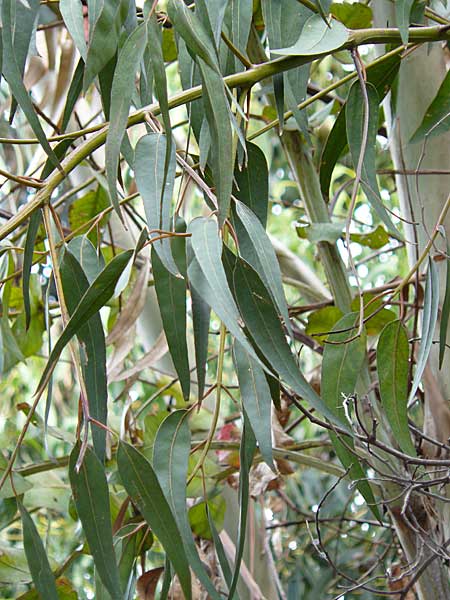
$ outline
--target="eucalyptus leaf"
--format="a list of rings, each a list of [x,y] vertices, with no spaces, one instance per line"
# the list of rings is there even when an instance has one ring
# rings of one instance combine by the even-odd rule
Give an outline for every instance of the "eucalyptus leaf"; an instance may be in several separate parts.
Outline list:
[[[427,109],[420,125],[414,134],[411,139],[411,143],[417,143],[422,141],[442,134],[446,132],[450,129],[450,112],[449,108],[450,102],[450,71],[448,71],[435,97],[430,105]]]
[[[84,293],[60,337],[53,348],[37,388],[36,394],[42,393],[52,373],[63,350],[72,337],[77,334],[86,321],[98,312],[114,294],[115,288],[121,274],[128,264],[133,254],[133,250],[128,250],[116,256],[103,270]]]
[[[119,446],[117,457],[119,472],[125,488],[154,533],[158,538],[177,574],[186,599],[190,600],[192,596],[191,591],[191,576],[182,538],[174,516],[169,504],[166,499],[154,470],[150,464],[141,453],[128,444],[121,442]]]
[[[216,600],[219,600],[220,596],[212,584],[199,557],[193,538],[191,528],[189,524],[186,502],[186,485],[188,470],[188,463],[191,446],[191,437],[187,411],[179,410],[169,414],[159,427],[155,441],[153,455],[153,466],[164,494],[174,514],[184,545],[186,556],[192,569],[210,596]]]
[[[147,40],[147,30],[146,25],[142,24],[128,37],[119,53],[117,64],[114,74],[111,91],[111,119],[106,141],[105,157],[108,185],[112,203],[117,213],[121,217],[121,211],[117,193],[116,179],[121,145],[125,134],[130,105],[135,82],[135,75],[144,53]]]
[[[104,467],[95,454],[88,447],[81,463],[79,472],[77,472],[77,463],[79,456],[80,446],[76,444],[70,456],[69,469],[69,477],[78,516],[82,524],[84,533],[98,573],[112,600],[122,600],[122,595],[119,576],[113,544],[113,540],[109,493]]]
[[[187,290],[186,281],[171,274],[164,266],[156,251],[152,247],[152,267],[159,307],[167,342],[174,366],[179,378],[184,398],[188,400],[190,392],[190,371],[188,357],[188,350],[186,338],[186,296]]]
[[[421,340],[417,357],[415,373],[410,392],[408,403],[412,402],[414,398],[422,378],[432,346],[434,333],[437,321],[439,305],[439,279],[436,267],[433,261],[429,258],[426,280],[422,325]]]
[[[355,393],[357,384],[366,356],[366,339],[365,332],[360,336],[352,340],[355,335],[355,328],[358,323],[359,313],[349,313],[339,320],[326,340],[333,343],[325,344],[323,356],[321,382],[321,394],[324,401],[334,414],[344,417],[344,402]],[[370,486],[363,468],[358,460],[358,456],[354,451],[354,444],[351,437],[344,436],[345,443],[332,431],[330,436],[337,455],[344,467],[349,469],[348,477],[358,482],[357,487],[369,506],[376,518],[380,520],[379,512]]]
[[[45,548],[34,523],[30,515],[21,502],[18,502],[22,522],[23,538],[24,547],[27,560],[36,590],[40,593],[41,597],[50,600],[58,600],[58,595],[54,576],[52,571],[50,565]]]
[[[407,333],[401,321],[397,320],[386,325],[380,336],[377,347],[377,368],[381,400],[387,420],[391,428],[394,438],[403,452],[412,456],[416,454],[409,431],[407,410],[408,392],[409,358],[409,345]]]

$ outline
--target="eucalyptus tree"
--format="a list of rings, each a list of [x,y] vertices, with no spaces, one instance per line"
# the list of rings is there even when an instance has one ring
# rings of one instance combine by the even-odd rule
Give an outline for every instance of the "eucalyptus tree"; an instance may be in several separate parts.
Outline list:
[[[449,521],[448,510],[449,393],[447,340],[450,299],[448,208],[450,78],[447,70],[450,15],[446,2],[331,2],[324,0],[238,0],[156,1],[2,0],[2,71],[1,358],[4,422],[0,460],[0,577],[8,597],[41,598],[270,598],[349,597],[448,598]]]

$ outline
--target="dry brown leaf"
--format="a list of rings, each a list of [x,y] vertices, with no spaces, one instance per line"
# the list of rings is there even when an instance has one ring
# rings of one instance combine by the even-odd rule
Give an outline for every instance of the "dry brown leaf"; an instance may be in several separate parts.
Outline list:
[[[154,600],[156,588],[161,575],[164,571],[164,567],[160,567],[148,571],[138,578],[137,583],[137,590],[138,596],[140,600]]]

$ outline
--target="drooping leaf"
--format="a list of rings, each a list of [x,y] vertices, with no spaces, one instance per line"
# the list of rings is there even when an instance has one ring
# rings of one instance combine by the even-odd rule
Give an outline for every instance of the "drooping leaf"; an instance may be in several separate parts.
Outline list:
[[[30,277],[33,258],[33,252],[37,234],[42,218],[41,211],[35,211],[30,218],[26,237],[24,250],[23,269],[22,283],[23,297],[25,316],[25,327],[27,331],[30,325],[31,314],[30,291]]]
[[[238,259],[228,268],[232,273],[234,288],[234,294],[243,320],[255,344],[278,375],[298,394],[323,415],[337,424],[346,427],[342,419],[330,410],[304,378],[296,362],[289,346],[279,318],[270,295],[257,273],[242,259]],[[231,253],[227,253],[229,261]]]
[[[259,364],[251,358],[238,342],[234,342],[234,356],[237,375],[241,394],[242,404],[263,458],[270,468],[275,471],[272,452],[271,394],[269,386],[263,370]]]
[[[402,451],[412,456],[416,454],[409,432],[407,411],[408,391],[409,356],[409,346],[407,333],[401,321],[397,320],[386,325],[380,336],[377,347],[377,368],[381,400],[386,417],[395,439]]]
[[[132,95],[135,85],[135,75],[143,55],[147,40],[147,26],[143,23],[128,37],[119,53],[111,90],[111,119],[106,141],[105,153],[106,171],[110,195],[114,208],[120,217],[121,211],[118,199],[116,181],[119,162],[120,149],[124,138]]]
[[[258,273],[268,289],[277,308],[284,321],[284,323],[292,337],[292,331],[287,304],[284,294],[280,267],[274,249],[266,232],[255,214],[243,203],[236,201],[236,212],[239,219],[247,233],[247,242],[244,254],[240,246],[239,250],[244,259],[251,264]]]
[[[234,45],[245,57],[247,53],[247,45],[252,21],[253,9],[253,4],[252,0],[231,0],[232,39]],[[235,63],[235,67],[236,71],[243,70],[243,66],[236,56]],[[226,8],[227,2],[223,2]]]
[[[35,588],[43,598],[50,600],[58,600],[58,595],[54,576],[50,566],[45,548],[34,523],[30,515],[21,502],[18,502],[22,522],[23,538],[23,542],[28,564]]]
[[[130,0],[105,0],[101,3],[96,0],[90,0],[88,7],[89,21],[89,43],[86,58],[83,86],[83,90],[85,91],[102,69],[116,53],[118,45],[121,29],[127,17]]]
[[[450,130],[450,113],[449,109],[450,101],[450,71],[448,71],[435,97],[430,105],[427,109],[420,125],[414,134],[411,139],[411,143],[417,143],[429,138],[440,135]]]
[[[157,477],[152,467],[142,454],[126,443],[120,442],[117,458],[120,476],[128,493],[159,540],[176,572],[185,596],[189,600],[191,599],[191,577],[183,543],[175,518],[161,488]]]
[[[188,470],[188,463],[191,445],[191,436],[187,417],[188,413],[182,409],[169,414],[159,427],[155,441],[153,455],[153,466],[162,489],[175,517],[183,541],[187,559],[194,572],[211,597],[217,600],[221,597],[215,589],[207,575],[196,548],[189,523],[186,502],[186,485]]]
[[[238,583],[246,535],[249,495],[249,475],[256,447],[256,441],[250,426],[244,416],[244,424],[241,441],[240,450],[240,465],[239,488],[239,521],[236,548],[236,552],[233,576],[229,589],[229,597],[233,598]]]
[[[437,321],[439,305],[439,278],[436,267],[433,261],[429,258],[425,290],[422,324],[421,340],[417,357],[415,373],[409,396],[408,403],[413,400],[419,386],[432,346],[434,333]]]
[[[409,36],[409,29],[411,9],[414,3],[414,0],[396,0],[395,4],[396,18],[396,24],[399,29],[403,44],[407,44]]]
[[[106,426],[107,420],[107,402],[106,359],[106,347],[103,327],[99,313],[97,312],[81,325],[77,333],[80,351],[82,373],[85,384],[90,416]],[[60,267],[61,277],[65,300],[69,314],[72,316],[77,308],[83,296],[89,288],[89,281],[81,265],[70,251],[65,249]],[[95,453],[101,462],[105,459],[106,431],[93,423],[91,429]]]
[[[357,382],[363,366],[366,354],[366,340],[365,333],[356,339],[350,340],[355,334],[355,328],[358,324],[359,313],[349,313],[340,319],[327,339],[333,343],[325,344],[321,373],[321,395],[324,401],[333,413],[344,419],[344,403],[348,397],[355,393]],[[353,440],[345,435],[345,445],[333,431],[330,436],[337,455],[345,468],[349,468],[349,478],[358,481],[357,486],[376,518],[380,519],[379,512],[370,486],[366,479],[366,475],[355,454],[350,450],[354,448]]]
[[[190,392],[190,371],[188,357],[188,350],[186,338],[186,297],[187,289],[185,280],[171,274],[164,266],[156,251],[152,247],[152,268],[159,308],[168,345],[175,369],[178,375],[184,398],[188,400]]]
[[[439,367],[441,370],[442,366],[446,347],[446,341],[449,321],[450,313],[450,259],[447,257],[446,264],[446,290],[444,300],[442,305],[442,309],[440,323],[439,352]],[[450,255],[450,244],[447,242],[447,255]]]
[[[209,328],[211,308],[199,295],[192,286],[190,289],[194,340],[196,366],[198,395],[198,399],[201,400],[204,394],[206,373],[206,366],[208,351]]]
[[[344,104],[336,119],[333,127],[328,137],[324,148],[322,152],[320,163],[320,178],[321,188],[324,195],[328,196],[332,174],[337,161],[347,145],[346,122],[346,105]],[[382,62],[367,68],[366,73],[368,82],[375,86],[380,100],[382,100],[389,90],[397,75],[400,65],[401,60],[400,55],[395,54]]]
[[[237,187],[234,191],[234,196],[243,203],[249,207],[252,212],[256,215],[264,228],[266,228],[268,207],[268,170],[267,161],[263,152],[259,147],[252,143],[247,143],[247,163],[242,170],[236,167],[234,175]],[[241,248],[242,244],[241,236],[238,235]]]
[[[218,63],[217,53],[212,40],[203,26],[201,21],[185,4],[182,0],[169,0],[167,7],[168,15],[176,30],[185,41],[186,44],[194,56],[200,58],[209,66],[220,74]]]
[[[60,164],[47,139],[46,135],[36,114],[30,97],[22,80],[22,75],[18,59],[17,49],[14,44],[15,34],[14,28],[20,27],[21,20],[19,17],[16,24],[12,20],[12,11],[14,11],[16,6],[16,0],[5,0],[2,4],[2,34],[3,56],[3,74],[9,85],[13,96],[20,106],[24,113],[30,126],[38,139],[40,144],[51,160],[56,167],[60,168]],[[33,0],[33,6],[35,10],[39,10],[39,1]],[[20,10],[24,10],[23,6]]]
[[[70,340],[88,320],[102,308],[114,293],[116,285],[122,273],[133,255],[133,250],[128,250],[116,256],[103,270],[85,292],[53,349],[36,390],[36,394],[42,393],[64,348]]]
[[[171,144],[171,154],[169,164],[166,171],[166,154],[168,141],[166,135],[155,133],[150,133],[140,138],[136,146],[135,155],[135,170],[136,184],[144,205],[147,223],[150,233],[150,237],[159,237],[158,230],[171,231],[170,216],[171,201],[175,177],[176,161],[174,144]],[[164,239],[152,243],[167,270],[174,275],[178,275],[178,268],[175,263],[171,252],[169,239]]]
[[[332,52],[343,46],[346,42],[348,38],[348,30],[338,21],[332,20],[328,23],[318,15],[312,15],[305,24],[296,43],[288,48],[281,48],[272,50],[273,53],[279,55],[294,55],[303,56],[318,55]]]
[[[380,219],[386,226],[389,232],[396,237],[401,237],[394,225],[390,216],[383,204],[380,196],[376,173],[375,155],[376,147],[376,138],[378,126],[379,96],[374,86],[370,84],[365,84],[369,102],[369,124],[361,174],[361,185],[368,200]],[[356,170],[362,149],[364,120],[366,107],[360,82],[356,81],[351,87],[346,104],[346,115],[347,137],[354,165]]]
[[[256,357],[242,330],[242,325],[239,311],[229,287],[221,259],[221,242],[218,235],[217,223],[214,219],[196,218],[189,225],[188,230],[192,235],[190,241],[194,256],[191,260],[188,269],[188,277],[190,284],[196,291],[200,298],[209,305],[225,324],[227,328],[254,358]]]
[[[69,469],[69,477],[78,516],[82,524],[84,533],[98,573],[102,582],[111,596],[112,600],[122,600],[119,576],[113,544],[109,492],[104,467],[95,454],[88,447],[81,463],[78,474],[76,468],[80,450],[80,446],[76,444],[70,456]]]
[[[205,63],[200,61],[200,69],[204,86],[203,102],[211,139],[210,151],[209,155],[219,208],[219,221],[221,225],[228,216],[233,182],[234,160],[232,148],[232,128],[230,120],[230,109],[226,95],[223,81],[221,75]]]
[[[65,24],[84,62],[86,61],[87,47],[85,36],[83,11],[82,10],[82,4],[78,2],[73,2],[73,0],[60,0],[59,7]]]

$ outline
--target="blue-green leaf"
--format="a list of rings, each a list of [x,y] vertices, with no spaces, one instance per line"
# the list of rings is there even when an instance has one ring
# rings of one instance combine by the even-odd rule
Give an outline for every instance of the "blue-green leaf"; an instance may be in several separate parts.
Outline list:
[[[439,368],[441,369],[445,353],[446,345],[446,341],[449,321],[450,313],[450,260],[447,256],[446,265],[446,288],[444,300],[442,305],[442,309],[440,323],[439,353]],[[447,243],[447,255],[450,256],[450,243]]]
[[[86,390],[90,416],[106,426],[107,420],[107,401],[106,358],[106,347],[103,327],[99,313],[97,312],[81,325],[77,333],[80,346],[81,367]],[[60,268],[62,283],[68,312],[72,316],[83,296],[89,288],[89,281],[79,262],[67,248],[64,252]],[[93,423],[91,427],[95,453],[102,462],[105,458],[106,436],[106,431]]]
[[[243,320],[255,344],[278,375],[299,395],[324,416],[340,426],[346,427],[344,420],[331,411],[305,379],[296,362],[286,339],[281,322],[269,293],[259,276],[243,259],[238,259],[228,268],[232,275],[234,287],[234,294]],[[226,254],[227,260],[232,260],[229,250]]]
[[[128,250],[116,256],[102,271],[85,292],[53,349],[39,383],[36,391],[36,395],[42,393],[64,348],[70,340],[88,320],[102,308],[114,293],[116,285],[122,273],[128,264],[133,254],[133,250]]]
[[[243,408],[244,410],[259,447],[262,456],[270,468],[275,471],[272,452],[271,392],[264,371],[258,363],[248,355],[248,354],[236,340],[234,346],[234,358],[241,396]]]
[[[81,2],[75,2],[72,0],[60,0],[59,5],[60,11],[66,26],[83,60],[86,61],[87,50],[87,46],[85,38],[84,20]]]
[[[176,164],[175,149],[172,143],[169,165],[166,165],[167,138],[164,134],[150,133],[140,138],[136,146],[135,155],[135,174],[137,187],[143,201],[147,223],[150,233],[150,237],[160,237],[156,230],[171,231],[171,218],[170,213],[172,195],[175,177]],[[164,265],[173,275],[177,275],[179,271],[174,261],[168,238],[152,243]]]
[[[401,321],[397,320],[386,325],[380,336],[377,347],[377,368],[381,400],[385,415],[390,426],[395,440],[403,451],[413,457],[416,453],[410,435],[408,425],[407,403],[408,399],[409,345],[407,333]]]
[[[410,16],[412,7],[414,3],[414,0],[396,0],[394,4],[395,4],[396,17],[396,22],[400,32],[403,45],[408,43],[409,34]]]
[[[101,3],[96,0],[90,0],[88,8],[89,20],[89,44],[87,52],[83,85],[83,89],[86,90],[98,74],[114,55],[117,50],[121,29],[127,18],[130,0],[103,0]]]
[[[450,71],[448,71],[435,97],[430,105],[427,109],[420,125],[414,134],[411,139],[411,143],[416,143],[432,137],[437,136],[449,131],[450,127]]]
[[[197,293],[214,311],[225,324],[230,333],[237,339],[254,358],[256,357],[242,330],[242,324],[240,314],[235,301],[229,287],[221,259],[221,241],[219,237],[217,222],[213,219],[197,218],[190,223],[188,230],[192,235],[191,240],[191,246],[195,256],[190,262],[188,269],[188,276],[190,283]]]
[[[154,248],[152,248],[152,267],[159,307],[167,342],[174,366],[179,378],[184,398],[188,400],[190,392],[190,373],[186,335],[186,298],[187,288],[185,279],[174,276],[166,269]]]
[[[69,477],[78,516],[82,524],[84,533],[98,573],[104,585],[111,596],[112,600],[122,600],[119,576],[113,544],[113,540],[109,493],[104,467],[95,454],[88,447],[81,463],[79,473],[76,468],[80,450],[80,446],[76,444],[70,456],[69,469]]]
[[[128,493],[160,542],[164,549],[179,578],[182,589],[187,600],[191,600],[191,576],[182,538],[173,513],[165,497],[155,472],[150,464],[141,453],[134,449],[131,445],[121,442],[119,446],[117,457],[119,471],[121,479]]]
[[[153,466],[164,494],[174,514],[184,545],[186,556],[192,569],[211,597],[219,600],[220,596],[216,591],[206,573],[196,548],[189,523],[186,504],[186,486],[189,457],[191,446],[191,436],[188,421],[188,413],[184,410],[178,410],[167,416],[158,429],[154,445],[153,458]]]
[[[366,89],[369,101],[369,125],[361,175],[361,184],[368,201],[372,206],[380,219],[386,226],[389,232],[396,237],[401,237],[393,223],[389,214],[383,204],[380,196],[376,173],[375,153],[376,149],[376,138],[378,130],[379,97],[375,87],[370,84],[366,84]],[[355,169],[358,163],[362,147],[365,104],[360,82],[356,81],[351,87],[346,104],[346,119],[347,137]]]
[[[135,75],[143,55],[147,40],[147,30],[146,25],[142,24],[128,37],[119,54],[112,85],[111,94],[111,119],[106,141],[105,155],[106,169],[109,191],[114,208],[120,216],[121,212],[116,186],[117,174],[119,163],[120,149],[124,138],[131,100],[135,84]]]
[[[30,218],[26,237],[24,250],[23,269],[22,283],[23,297],[25,316],[25,327],[27,331],[30,325],[31,315],[30,288],[29,290],[31,269],[33,261],[33,252],[37,234],[42,218],[40,210],[33,213]]]
[[[429,258],[424,299],[423,303],[424,307],[423,312],[421,342],[418,352],[415,373],[409,397],[409,402],[412,402],[419,386],[431,349],[438,315],[439,303],[439,279],[436,267],[433,261]]]
[[[23,538],[23,543],[28,564],[35,588],[42,598],[50,600],[58,600],[58,595],[54,576],[50,566],[44,545],[40,537],[36,527],[30,515],[21,502],[18,502],[22,522]]]
[[[19,58],[14,43],[15,27],[20,26],[21,18],[18,19],[18,23],[14,24],[12,20],[12,12],[15,8],[16,4],[16,0],[4,0],[2,3],[2,19],[3,25],[2,30],[3,56],[3,73],[10,87],[12,94],[22,109],[30,125],[43,148],[52,161],[54,165],[60,168],[60,164],[47,139],[46,135],[34,110],[31,99],[22,80],[22,74],[18,60]],[[36,0],[34,0],[33,6],[36,6]],[[39,8],[39,2],[37,2],[37,8]]]
[[[344,419],[344,404],[345,398],[355,393],[357,382],[363,366],[366,354],[366,334],[347,342],[354,336],[359,317],[358,313],[350,313],[341,318],[333,328],[333,332],[328,336],[327,341],[334,342],[326,344],[324,349],[321,373],[321,395],[324,401],[333,413]],[[331,432],[330,436],[337,455],[345,468],[349,468],[349,477],[353,480],[358,481],[357,487],[376,517],[380,519],[379,512],[370,486],[365,473],[355,453],[350,450],[354,448],[353,440],[345,435],[345,444],[335,434]]]
[[[246,247],[244,253],[239,249],[243,257],[258,273],[269,291],[278,310],[284,321],[284,324],[292,337],[292,330],[286,301],[283,288],[281,270],[275,252],[268,236],[264,228],[254,213],[243,203],[236,201],[236,212],[248,235]]]

